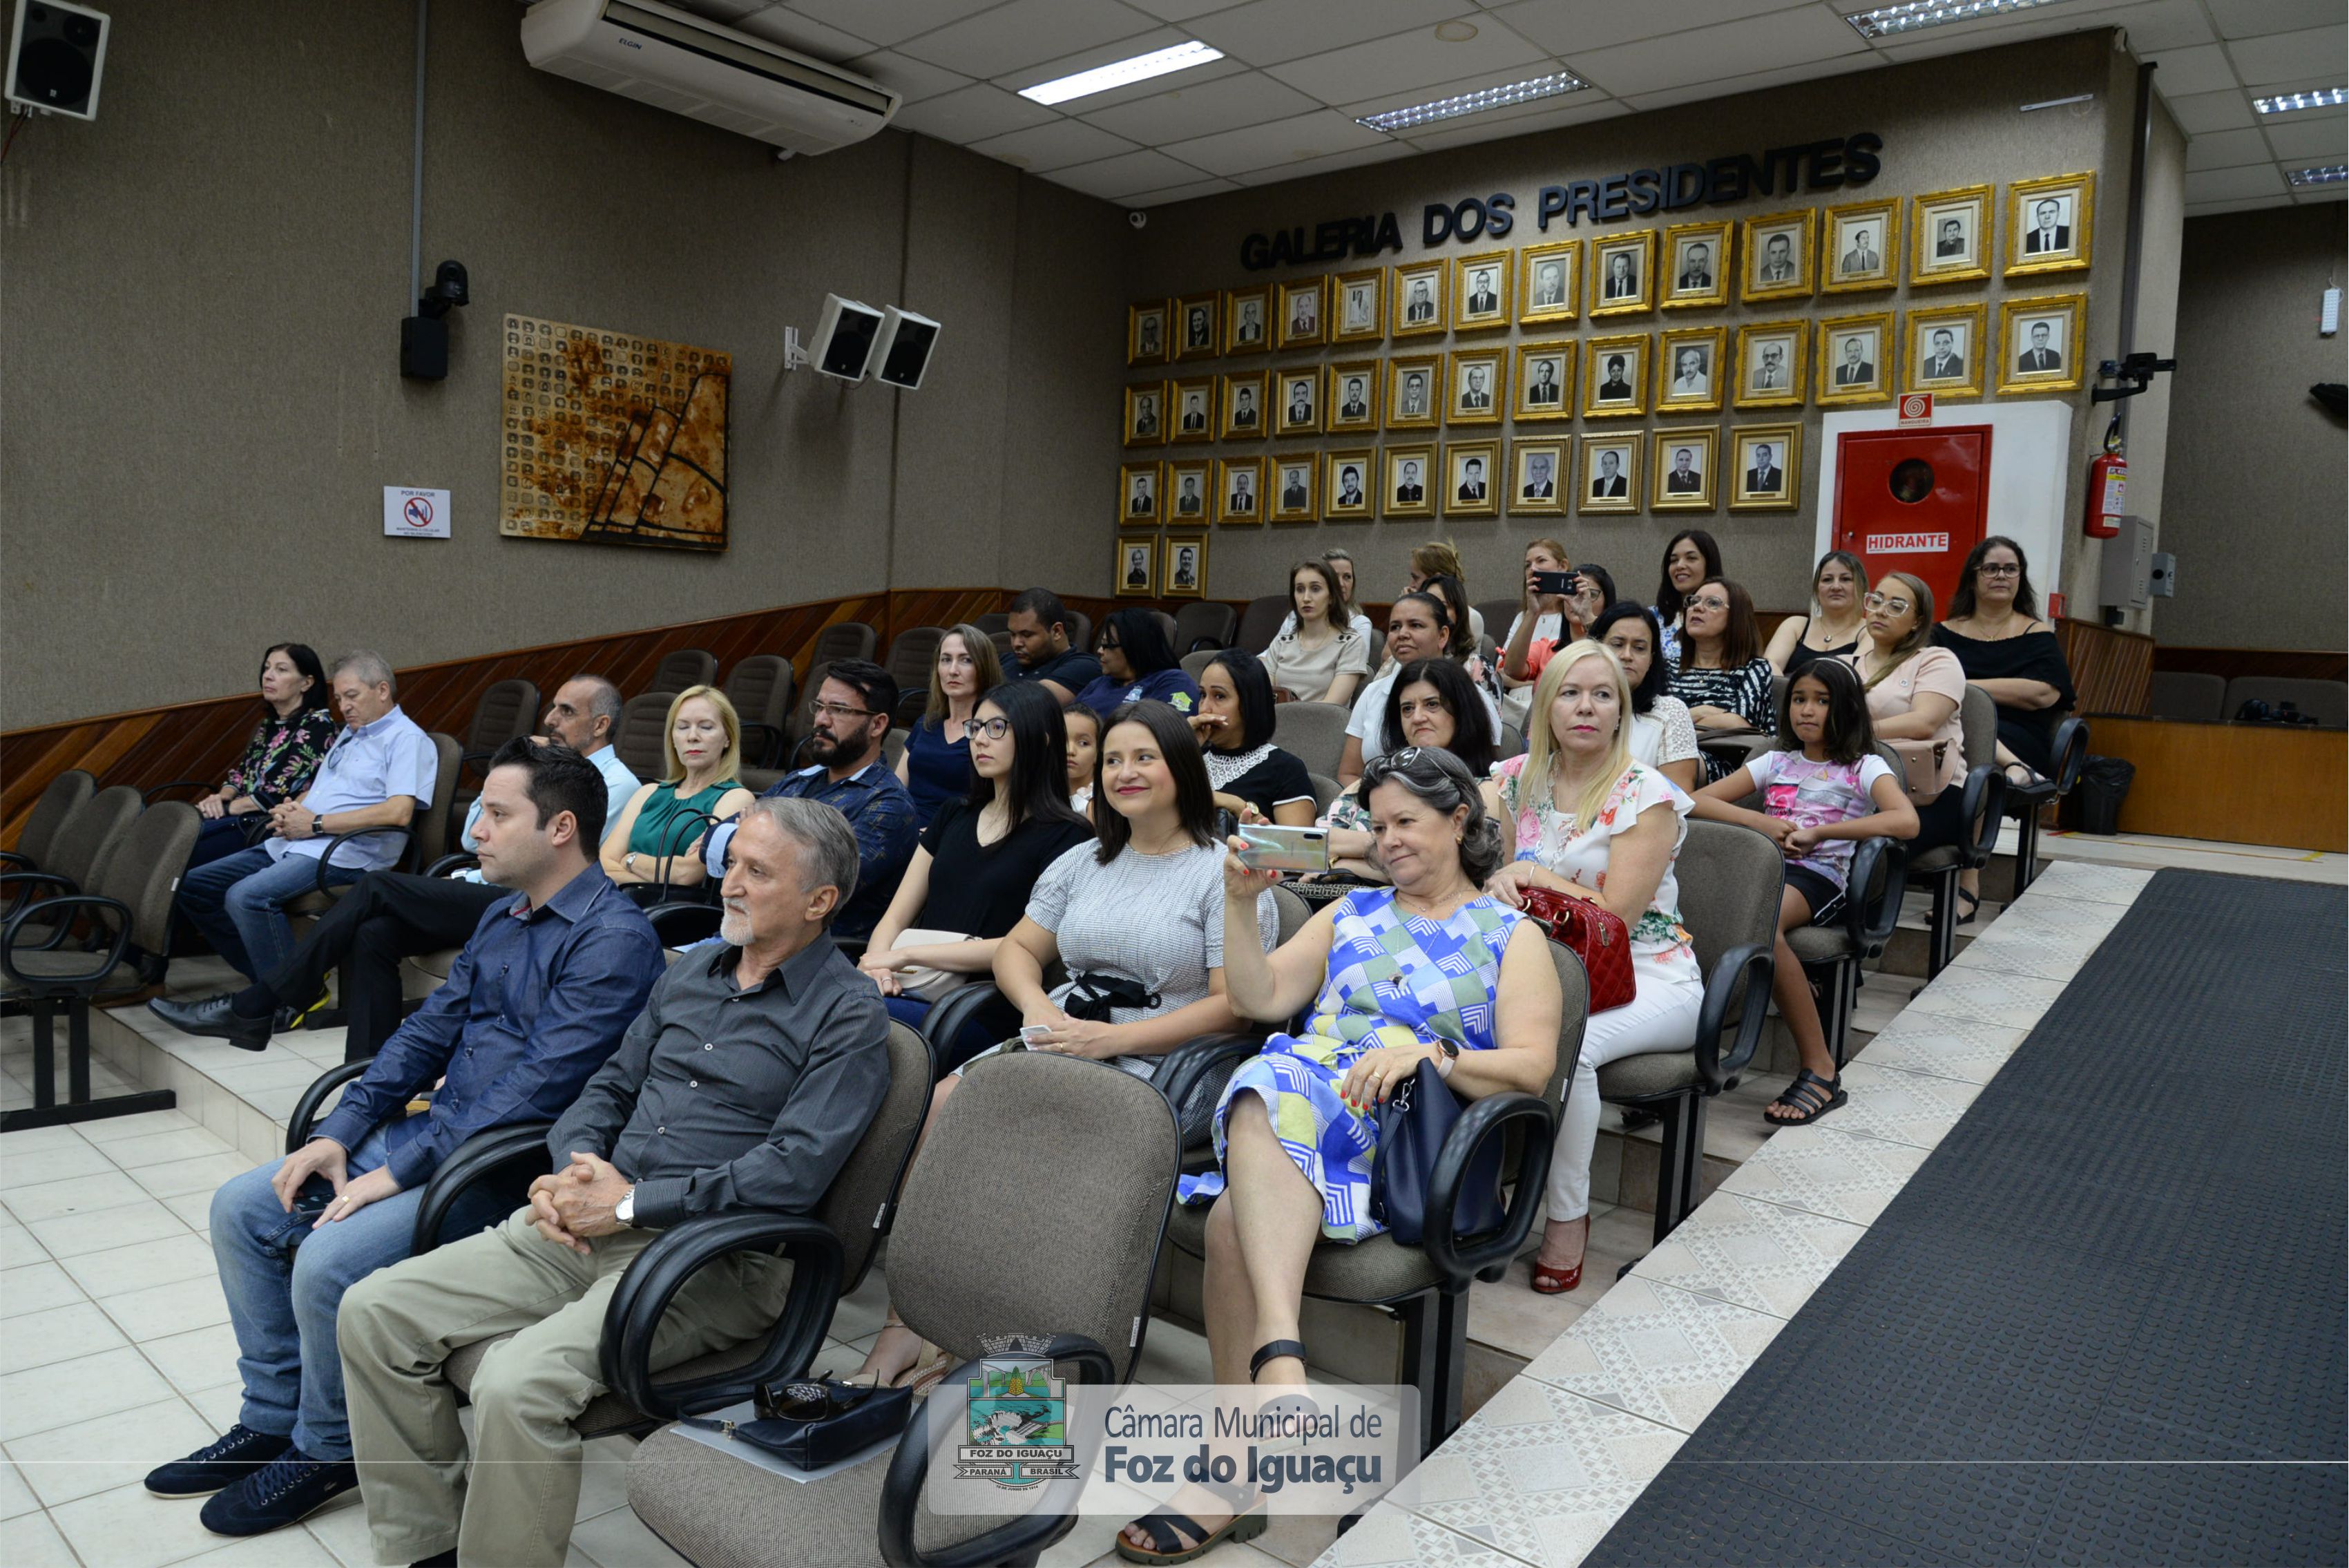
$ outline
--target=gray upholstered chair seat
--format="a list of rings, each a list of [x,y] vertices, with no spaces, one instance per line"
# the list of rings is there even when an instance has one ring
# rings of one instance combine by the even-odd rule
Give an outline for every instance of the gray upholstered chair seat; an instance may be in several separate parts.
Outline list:
[[[622,1397],[608,1391],[597,1396],[574,1421],[574,1428],[584,1440],[640,1429],[652,1423]],[[730,1370],[752,1361],[763,1347],[762,1341],[754,1340],[694,1358],[663,1371],[664,1380],[682,1380]],[[513,1336],[507,1333],[459,1348],[443,1364],[444,1374],[451,1386],[469,1397],[471,1384],[490,1347]]]
[[[446,981],[462,949],[447,949],[416,956],[410,961],[418,970],[438,981]]]
[[[1392,1300],[1435,1288],[1443,1280],[1423,1250],[1400,1246],[1390,1236],[1381,1235],[1356,1244],[1319,1244],[1312,1252],[1304,1288],[1309,1296],[1354,1302]],[[1168,1240],[1193,1257],[1204,1258],[1206,1219],[1213,1205],[1176,1205],[1168,1221]]]
[[[1908,871],[1912,878],[1959,867],[1961,863],[1960,852],[1956,846],[1942,846],[1912,857],[1908,862]]]
[[[30,978],[68,980],[94,975],[104,968],[105,954],[69,947],[53,950],[19,950],[12,956],[18,971]],[[22,932],[29,940],[45,940],[45,934],[36,933],[29,925]],[[7,987],[12,990],[18,989],[12,981]]]
[[[1637,1054],[1600,1065],[1597,1075],[1602,1097],[1609,1099],[1631,1098],[1685,1091],[1696,1086],[1701,1079],[1693,1050]]]
[[[1835,927],[1810,926],[1799,928],[1788,934],[1788,944],[1798,959],[1806,964],[1830,962],[1855,956],[1854,945],[1846,929],[1839,925]]]

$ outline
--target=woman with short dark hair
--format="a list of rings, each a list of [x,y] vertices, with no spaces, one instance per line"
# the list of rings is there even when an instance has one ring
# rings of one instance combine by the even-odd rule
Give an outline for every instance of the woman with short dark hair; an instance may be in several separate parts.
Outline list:
[[[1130,607],[1113,611],[1105,620],[1095,643],[1103,673],[1077,694],[1077,699],[1107,721],[1115,711],[1127,704],[1149,701],[1164,703],[1186,716],[1197,710],[1198,686],[1182,668],[1162,625],[1151,611]]]
[[[1199,672],[1200,709],[1188,722],[1199,739],[1216,805],[1237,813],[1252,808],[1266,819],[1286,826],[1309,826],[1314,820],[1316,803],[1309,774],[1299,758],[1273,744],[1276,708],[1271,683],[1260,660],[1244,649],[1225,649]]]
[[[1438,658],[1412,660],[1399,670],[1389,691],[1382,727],[1385,754],[1411,746],[1444,750],[1459,759],[1474,777],[1482,778],[1492,769],[1496,749],[1495,736],[1477,688],[1454,659]],[[1359,781],[1338,794],[1319,818],[1319,825],[1330,830],[1329,847],[1336,877],[1320,882],[1309,878],[1298,883],[1300,894],[1312,902],[1334,884],[1357,880],[1387,881],[1384,870],[1376,864],[1369,808]]]

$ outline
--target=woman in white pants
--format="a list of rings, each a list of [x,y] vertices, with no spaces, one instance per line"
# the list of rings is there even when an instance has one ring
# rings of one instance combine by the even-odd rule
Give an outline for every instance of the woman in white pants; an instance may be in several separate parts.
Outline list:
[[[1601,643],[1585,639],[1551,659],[1535,689],[1526,753],[1502,763],[1487,785],[1489,809],[1515,828],[1516,859],[1487,882],[1487,891],[1511,904],[1522,903],[1524,888],[1545,888],[1595,901],[1628,925],[1637,992],[1631,1002],[1589,1015],[1548,1177],[1544,1239],[1532,1272],[1532,1288],[1542,1294],[1568,1293],[1578,1285],[1588,1232],[1589,1175],[1599,1113],[1597,1067],[1634,1054],[1692,1050],[1704,987],[1688,932],[1680,925],[1674,867],[1693,803],[1663,774],[1630,756],[1633,702],[1624,668]]]

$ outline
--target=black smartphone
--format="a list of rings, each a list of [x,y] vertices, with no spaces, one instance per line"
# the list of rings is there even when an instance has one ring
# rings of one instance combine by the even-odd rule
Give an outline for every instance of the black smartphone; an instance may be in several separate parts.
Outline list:
[[[1532,575],[1536,592],[1543,596],[1569,596],[1577,590],[1580,576],[1580,573],[1568,570],[1557,572],[1537,571]]]

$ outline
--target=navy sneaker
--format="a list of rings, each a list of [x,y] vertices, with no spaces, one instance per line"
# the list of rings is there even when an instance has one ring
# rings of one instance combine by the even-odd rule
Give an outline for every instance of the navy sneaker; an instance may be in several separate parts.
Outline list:
[[[239,1423],[214,1442],[182,1459],[161,1466],[148,1474],[143,1484],[150,1492],[162,1497],[194,1497],[212,1494],[259,1470],[292,1448],[289,1438],[261,1433]]]
[[[282,1456],[211,1498],[202,1510],[201,1523],[212,1533],[238,1537],[257,1535],[296,1522],[358,1484],[353,1462],[316,1459],[290,1446]]]

